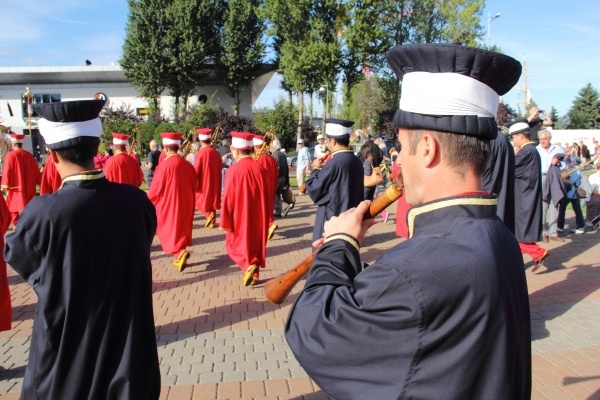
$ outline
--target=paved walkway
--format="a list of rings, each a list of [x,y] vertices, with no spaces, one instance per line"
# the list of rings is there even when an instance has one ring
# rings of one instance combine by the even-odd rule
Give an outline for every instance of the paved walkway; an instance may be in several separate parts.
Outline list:
[[[222,230],[203,228],[204,219],[197,215],[194,224],[194,238],[189,268],[180,274],[173,267],[170,255],[163,255],[156,239],[152,248],[155,321],[162,376],[161,399],[322,399],[328,398],[309,378],[294,358],[283,337],[283,327],[293,302],[303,285],[303,281],[295,288],[287,302],[280,306],[270,304],[264,298],[261,285],[246,288],[241,285],[241,273],[231,262],[224,249]],[[600,399],[600,256],[599,231],[583,235],[566,234],[566,243],[543,244],[552,251],[547,263],[548,270],[536,275],[530,273],[532,261],[525,259],[531,302],[534,399]],[[13,302],[13,330],[0,334],[0,378],[0,398],[18,399],[27,360],[36,298],[30,287],[9,268],[9,280]],[[261,281],[280,275],[310,254],[310,241],[316,207],[303,195],[287,218],[276,220],[280,227],[268,246],[267,269],[261,271]],[[371,263],[386,249],[401,241],[394,234],[394,217],[393,212],[387,224],[378,224],[371,229],[362,249],[363,260]],[[574,215],[568,215],[568,222],[572,222]]]

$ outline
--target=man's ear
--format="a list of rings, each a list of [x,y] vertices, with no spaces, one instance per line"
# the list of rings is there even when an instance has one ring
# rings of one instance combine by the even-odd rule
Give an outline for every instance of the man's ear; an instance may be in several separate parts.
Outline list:
[[[423,166],[427,168],[433,166],[435,162],[439,159],[440,154],[440,150],[438,141],[429,133],[425,133],[422,137],[418,147],[418,151],[419,151],[422,157],[423,162]]]

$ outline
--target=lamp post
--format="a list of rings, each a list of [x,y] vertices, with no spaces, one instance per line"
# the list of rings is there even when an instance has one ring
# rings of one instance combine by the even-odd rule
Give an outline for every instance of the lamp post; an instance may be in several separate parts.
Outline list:
[[[498,12],[492,19],[491,14],[492,13],[488,13],[488,28],[487,43],[487,47],[489,51],[490,43],[491,29],[491,25],[492,21],[493,21],[501,16],[500,12],[499,14]]]
[[[320,94],[321,93],[325,92],[326,99],[325,100],[325,109],[323,114],[325,119],[327,118],[328,102],[328,88],[325,86],[321,86],[319,90]]]

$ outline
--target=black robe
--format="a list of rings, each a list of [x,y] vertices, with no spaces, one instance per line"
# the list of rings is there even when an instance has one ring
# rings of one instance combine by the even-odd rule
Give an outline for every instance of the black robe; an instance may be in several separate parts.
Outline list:
[[[515,235],[518,241],[524,243],[531,243],[540,241],[542,236],[542,193],[541,170],[541,160],[538,152],[533,143],[528,143],[523,145],[515,156]]]
[[[23,211],[16,230],[7,236],[4,254],[6,260],[33,288],[38,297],[34,319],[29,358],[22,389],[22,399],[158,399],[160,391],[160,377],[153,314],[150,248],[156,229],[156,216],[154,208],[144,192],[132,186],[107,181],[100,170],[65,177],[61,190],[52,194],[34,198]]]
[[[483,190],[497,195],[497,215],[505,224],[511,232],[515,233],[515,206],[514,202],[515,166],[515,155],[513,147],[507,137],[499,131],[496,139],[490,141],[491,152],[483,176]]]
[[[333,153],[331,159],[325,164],[321,170],[313,170],[306,184],[307,192],[312,200],[318,207],[313,233],[313,241],[322,237],[324,230],[324,223],[332,217],[336,216],[349,209],[355,207],[363,200],[364,190],[363,166],[360,160],[353,154],[352,150],[341,150]]]
[[[332,235],[320,249],[309,272],[305,287],[291,310],[285,329],[286,339],[298,361],[319,387],[334,399],[529,399],[531,392],[531,341],[528,295],[521,252],[513,235],[496,215],[494,196],[474,195],[444,199],[413,207],[408,214],[410,238],[383,254],[374,264],[361,271],[360,253],[352,243],[355,239],[346,235]]]

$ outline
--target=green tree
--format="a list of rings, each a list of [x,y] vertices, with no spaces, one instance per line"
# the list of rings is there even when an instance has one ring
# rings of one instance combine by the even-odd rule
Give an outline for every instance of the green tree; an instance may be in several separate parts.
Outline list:
[[[189,97],[194,94],[196,88],[208,74],[207,65],[215,60],[218,47],[218,39],[222,16],[222,3],[218,1],[186,0],[173,0],[173,3],[165,10],[171,25],[167,31],[163,41],[164,49],[169,58],[169,67],[170,73],[166,84],[174,98],[174,115],[178,117],[186,111]]]
[[[272,126],[277,136],[280,141],[283,148],[294,148],[296,143],[297,109],[291,102],[283,100],[278,100],[274,105],[272,109],[264,110],[259,110],[254,116],[255,127],[262,132],[267,132]]]
[[[261,2],[257,0],[228,0],[224,18],[224,26],[221,37],[221,53],[217,62],[219,75],[223,78],[227,94],[234,98],[234,113],[239,116],[240,95],[241,90],[248,87],[255,78],[257,70],[263,59],[265,46],[262,41],[265,25],[258,9]]]
[[[591,83],[588,83],[585,87],[580,90],[578,95],[573,102],[572,106],[567,114],[568,116],[569,122],[567,126],[570,129],[596,129],[600,128],[600,97],[598,91],[592,87]]]
[[[506,126],[508,122],[514,120],[516,116],[516,112],[510,105],[500,102],[498,108],[496,118],[497,125],[501,128]]]
[[[160,108],[159,99],[162,92],[166,87],[170,72],[169,67],[169,56],[164,50],[163,40],[170,25],[168,18],[163,9],[171,1],[145,0],[128,0],[129,9],[128,20],[126,27],[122,56],[119,62],[123,69],[127,78],[131,80],[132,84],[137,87],[142,97],[148,100],[154,113],[160,115]]]

